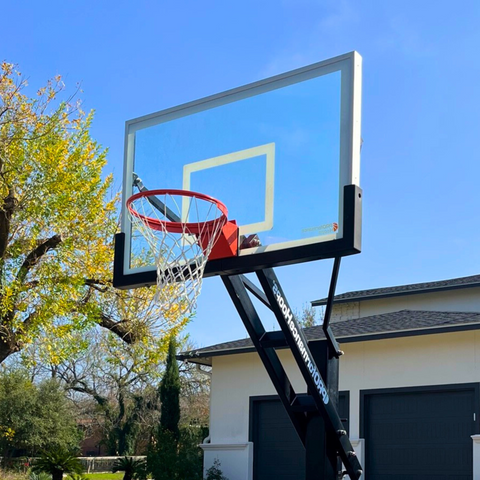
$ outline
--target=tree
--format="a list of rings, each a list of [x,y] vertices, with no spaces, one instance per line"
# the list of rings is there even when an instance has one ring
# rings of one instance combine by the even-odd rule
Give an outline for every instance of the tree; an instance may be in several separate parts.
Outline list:
[[[10,64],[2,63],[0,75],[0,362],[27,344],[39,329],[43,328],[55,334],[68,334],[74,322],[83,321],[88,307],[83,288],[87,277],[95,278],[95,263],[103,264],[108,251],[104,242],[98,242],[99,236],[103,236],[106,217],[114,212],[114,205],[104,201],[111,179],[102,180],[101,174],[105,161],[105,153],[90,137],[89,130],[92,118],[67,101],[54,105],[63,85],[59,76],[39,90],[35,98],[28,98],[22,92],[27,85]]]
[[[154,334],[177,333],[189,319],[173,315],[162,316],[153,301],[153,291],[149,289],[119,292],[111,287],[111,268],[113,257],[113,238],[117,228],[117,199],[108,197],[112,177],[102,178],[102,170],[106,163],[106,152],[89,136],[93,114],[84,114],[72,96],[61,102],[60,97],[64,88],[60,77],[56,77],[30,97],[26,95],[27,83],[11,64],[3,63],[0,67],[0,363],[13,354],[22,350],[40,338],[40,345],[50,362],[56,363],[86,347],[84,343],[73,341],[75,332],[83,332],[96,325],[106,328],[127,343],[141,342],[148,349]]]
[[[296,312],[295,315],[297,321],[302,328],[306,328],[318,325],[319,321],[318,317],[317,312],[310,304],[306,304],[302,306],[302,310],[300,313]]]
[[[209,423],[210,382],[210,371],[209,367],[200,368],[199,365],[188,362],[182,362],[179,367],[181,387],[180,402],[180,425],[185,425],[203,427],[208,427]],[[192,351],[197,348],[192,344],[185,344],[182,348],[183,351]]]
[[[180,425],[180,403],[181,383],[176,355],[176,341],[174,337],[170,339],[165,371],[160,385],[161,413],[160,424],[152,440],[147,456],[147,462],[149,470],[155,480],[200,480],[202,476],[202,455],[198,445],[206,435],[205,429],[198,425]]]
[[[149,355],[144,355],[144,350],[138,345],[128,345],[113,335],[106,332],[97,332],[89,342],[89,347],[79,358],[67,360],[58,365],[51,365],[51,373],[63,382],[64,387],[70,392],[75,403],[82,412],[82,419],[89,419],[103,434],[108,455],[131,455],[144,454],[153,425],[158,424],[160,405],[157,388],[160,376],[160,362],[153,362]],[[159,346],[159,350],[165,349]]]
[[[179,400],[180,392],[180,384],[179,371],[176,356],[176,343],[175,338],[171,338],[169,342],[168,352],[165,371],[159,389],[159,394],[161,402],[161,412],[160,423],[156,432],[154,440],[147,454],[147,464],[155,480],[173,480],[178,478],[178,445],[180,434],[179,426],[180,414],[180,404]]]
[[[34,455],[41,450],[52,449],[58,449],[69,450],[78,447],[81,437],[76,425],[72,407],[58,383],[53,380],[47,380],[36,385],[21,372],[14,371],[0,373],[0,456],[7,459],[18,453],[29,455]]]
[[[176,341],[173,336],[170,340],[166,365],[166,369],[161,382],[160,387],[161,412],[160,425],[162,430],[170,432],[174,439],[178,439],[179,433],[180,409],[180,392],[181,386],[178,365],[176,358]]]
[[[144,455],[153,430],[158,428],[160,417],[160,391],[159,384],[163,374],[167,369],[164,356],[159,356],[156,362],[152,361],[151,354],[145,351],[140,344],[128,345],[117,337],[103,330],[88,333],[85,339],[90,345],[83,354],[57,364],[44,365],[33,355],[26,358],[26,374],[36,380],[52,377],[61,381],[73,401],[87,437],[94,432],[101,433],[109,455]],[[180,387],[180,426],[191,426],[191,434],[198,431],[197,445],[207,434],[204,428],[208,423],[208,409],[209,376],[198,373],[193,364],[183,364],[179,365]],[[164,351],[169,343],[168,339],[156,339],[159,344],[157,351]],[[175,355],[171,351],[169,365],[175,362]],[[189,439],[183,435],[182,446]]]

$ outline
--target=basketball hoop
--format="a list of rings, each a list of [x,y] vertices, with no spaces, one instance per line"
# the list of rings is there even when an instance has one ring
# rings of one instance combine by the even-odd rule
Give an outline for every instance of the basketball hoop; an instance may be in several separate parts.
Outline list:
[[[155,190],[145,190],[133,195],[127,200],[126,205],[132,221],[133,228],[132,235],[136,232],[143,236],[154,255],[157,272],[156,301],[162,308],[165,317],[176,316],[191,312],[195,306],[197,297],[200,293],[205,265],[216,243],[222,235],[224,228],[228,224],[227,220],[228,210],[222,202],[204,194],[185,190],[159,189]]]

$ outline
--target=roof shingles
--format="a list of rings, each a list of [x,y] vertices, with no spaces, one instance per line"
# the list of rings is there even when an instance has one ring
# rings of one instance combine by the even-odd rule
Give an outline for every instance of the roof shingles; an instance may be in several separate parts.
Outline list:
[[[449,290],[457,288],[476,287],[480,287],[480,274],[471,276],[445,280],[389,287],[348,292],[341,294],[335,296],[335,303],[343,303],[355,301],[404,295],[426,293],[430,291]],[[327,304],[327,298],[312,301],[312,306],[319,306]]]
[[[330,325],[339,342],[356,336],[360,341],[362,337],[399,332],[411,332],[444,327],[457,327],[471,325],[475,329],[480,328],[480,313],[472,312],[415,311],[411,309],[337,322]],[[224,355],[235,353],[244,353],[254,350],[252,341],[249,338],[222,343],[192,351],[179,354],[179,359],[207,358],[211,356]],[[322,326],[316,326],[303,329],[308,341],[324,338]]]

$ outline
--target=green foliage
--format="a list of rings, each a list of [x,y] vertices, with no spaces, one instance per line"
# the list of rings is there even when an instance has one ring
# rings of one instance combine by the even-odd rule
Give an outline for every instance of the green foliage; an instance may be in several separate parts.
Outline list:
[[[119,473],[120,474],[108,473],[91,473],[87,475],[87,480],[122,480],[123,478],[123,474]]]
[[[115,473],[119,471],[125,472],[123,480],[130,480],[134,479],[145,480],[147,477],[147,465],[145,460],[141,459],[134,459],[134,458],[125,456],[117,459],[112,469],[112,472]]]
[[[39,472],[35,473],[36,472],[30,472],[28,478],[28,480],[50,480],[52,476],[47,473],[43,472]]]
[[[214,461],[213,465],[208,469],[207,468],[205,480],[228,480],[228,478],[224,476],[222,471],[220,467],[221,467],[221,463],[217,457]]]
[[[0,63],[0,363],[16,352],[23,352],[34,343],[41,361],[56,364],[79,353],[88,346],[84,338],[85,332],[99,325],[143,353],[145,362],[158,362],[165,352],[165,346],[156,339],[180,332],[190,318],[178,314],[178,308],[163,314],[153,301],[154,289],[142,288],[134,292],[113,290],[111,283],[113,252],[113,238],[118,226],[117,197],[110,198],[111,177],[103,178],[102,171],[106,163],[106,151],[90,137],[93,115],[84,113],[72,97],[62,100],[64,85],[59,75],[37,91],[29,94],[27,82],[11,63]]]
[[[166,364],[166,369],[160,385],[161,415],[160,423],[162,429],[172,433],[174,439],[177,439],[179,434],[180,406],[180,392],[181,386],[178,365],[176,358],[176,342],[174,336],[170,340]]]
[[[319,324],[319,319],[318,314],[316,309],[309,304],[303,305],[301,313],[295,312],[295,317],[297,321],[302,328],[306,328],[314,326]]]
[[[0,372],[0,451],[3,456],[8,458],[18,451],[22,451],[29,455],[33,455],[42,449],[69,449],[77,447],[81,438],[80,433],[76,426],[71,406],[59,384],[52,380],[47,380],[36,385],[21,372]]]
[[[33,473],[41,472],[45,472],[52,475],[52,480],[62,480],[64,474],[80,474],[84,471],[82,465],[79,459],[69,451],[62,449],[54,449],[56,450],[43,451],[40,456],[35,462],[32,468]]]
[[[208,434],[208,429],[206,428],[183,426],[180,429],[180,436],[178,448],[178,480],[202,480],[203,476],[203,453],[199,445]]]
[[[154,442],[150,445],[147,454],[147,461],[148,469],[152,474],[152,478],[155,480],[173,480],[177,478],[177,449],[178,445],[177,440],[170,431],[159,428],[155,436]]]
[[[66,478],[66,480],[91,480],[89,476],[88,478],[85,474],[77,473],[70,473]]]
[[[160,385],[161,411],[161,422],[154,439],[149,448],[147,459],[148,468],[155,480],[202,480],[202,453],[198,445],[206,435],[205,429],[197,426],[179,426],[180,416],[180,395],[181,385],[178,366],[176,358],[176,343],[174,337],[170,340],[165,372]]]
[[[155,437],[155,441],[150,445],[147,457],[147,464],[153,480],[202,480],[202,474],[203,457],[201,449],[198,446],[206,435],[206,429],[195,427],[180,427],[178,440],[177,441],[171,432],[164,430],[160,430]]]
[[[92,321],[90,305],[85,300],[85,278],[97,278],[98,266],[109,265],[110,249],[104,240],[108,224],[111,236],[115,230],[115,206],[113,201],[107,202],[105,198],[112,179],[102,180],[102,170],[106,162],[105,151],[90,137],[91,115],[86,115],[69,99],[63,102],[58,100],[63,84],[60,77],[51,80],[31,98],[24,94],[27,83],[11,64],[3,63],[0,68],[0,328],[0,362],[12,353],[21,349],[41,332],[48,333],[45,347],[54,360],[59,354],[56,338],[68,339],[73,331],[85,328],[87,322]],[[62,346],[67,348],[69,342],[63,342]]]

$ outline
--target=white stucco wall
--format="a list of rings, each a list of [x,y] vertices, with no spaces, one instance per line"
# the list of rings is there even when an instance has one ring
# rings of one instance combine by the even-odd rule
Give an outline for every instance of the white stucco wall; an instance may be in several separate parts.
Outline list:
[[[445,334],[441,334],[353,343],[347,343],[340,346],[345,353],[340,362],[340,389],[350,391],[350,436],[353,442],[358,442],[360,431],[360,391],[370,389],[480,382],[480,332],[470,331]],[[229,449],[230,460],[222,456],[221,445],[241,444],[246,445],[249,438],[249,396],[276,394],[257,353],[213,357],[213,373],[212,377],[210,435],[212,445],[219,445],[219,450],[212,449],[211,458],[218,457],[227,468],[232,461],[232,453]],[[305,392],[305,385],[289,351],[280,351],[280,358],[294,387],[298,393]],[[250,477],[231,472],[229,476],[230,480],[245,480]],[[243,453],[244,461],[253,460]],[[209,459],[205,458],[207,468]]]
[[[213,362],[210,407],[210,435],[212,443],[240,443],[248,441],[249,416],[249,396],[268,395],[274,395],[276,392],[256,352],[242,355],[230,355],[223,357],[214,357]],[[290,353],[285,350],[279,352],[279,356],[294,388],[299,392],[305,392],[305,384],[295,363]]]
[[[417,386],[455,384],[480,382],[480,330],[446,334],[426,335],[384,340],[343,344],[341,349],[346,352],[340,363],[340,390],[350,390],[350,430],[352,438],[359,438],[360,405],[359,400],[361,390]]]

